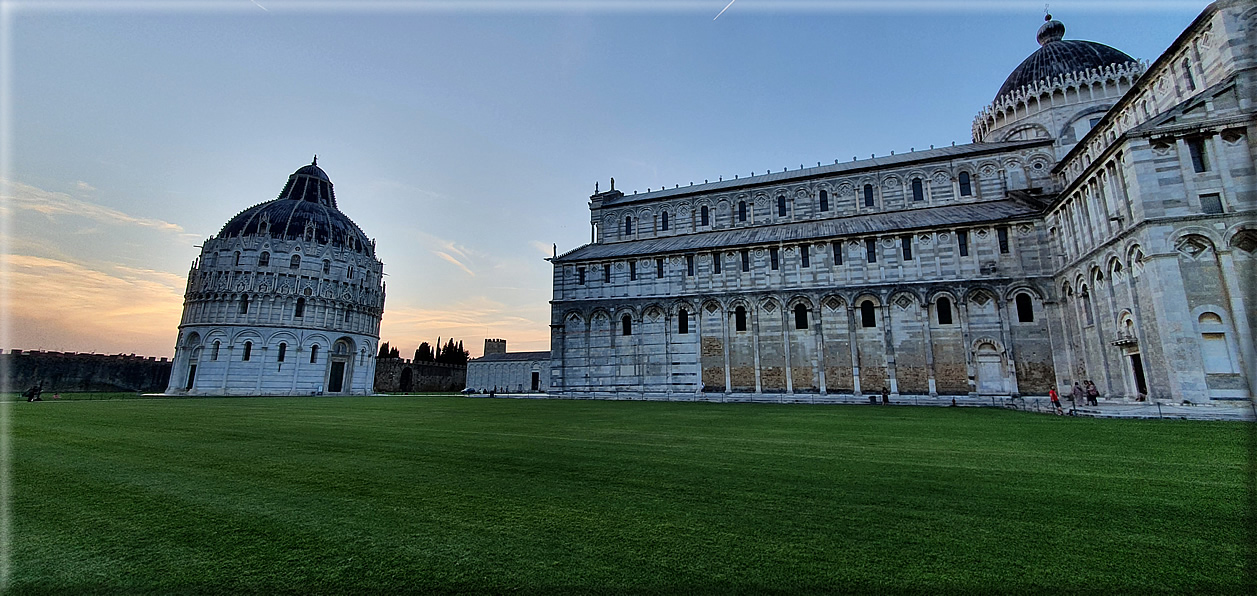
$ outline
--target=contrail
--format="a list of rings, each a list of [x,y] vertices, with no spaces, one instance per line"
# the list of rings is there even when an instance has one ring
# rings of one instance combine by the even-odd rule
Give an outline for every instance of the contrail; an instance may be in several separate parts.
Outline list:
[[[713,18],[713,22],[715,20],[727,10],[736,0],[730,0],[730,2]]]
[[[269,12],[270,11],[263,6],[256,0],[251,0],[253,4],[254,4],[259,8],[267,12]]]

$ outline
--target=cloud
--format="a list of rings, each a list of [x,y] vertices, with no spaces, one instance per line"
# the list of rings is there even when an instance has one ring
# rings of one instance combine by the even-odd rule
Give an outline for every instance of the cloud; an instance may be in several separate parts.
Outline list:
[[[99,352],[136,353],[161,356],[171,354],[181,314],[184,279],[176,275],[148,269],[112,266],[103,271],[59,259],[10,254],[0,256],[6,275],[7,295],[6,314],[8,318],[10,347],[62,350],[93,350]]]
[[[75,185],[77,189],[82,191],[89,192],[96,191],[97,189],[86,182],[82,181],[77,181]]]
[[[474,277],[475,273],[465,265],[454,257],[445,252],[439,251],[433,251],[437,256],[457,266],[469,275]]]
[[[116,224],[138,226],[186,236],[193,238],[199,238],[194,234],[190,234],[180,225],[158,219],[133,216],[117,210],[94,203],[74,198],[64,193],[48,191],[18,182],[9,180],[0,180],[0,185],[4,190],[0,198],[8,208],[38,213],[49,216],[66,215],[81,217],[104,224]],[[75,187],[94,189],[80,181]]]
[[[552,252],[556,250],[553,244],[534,240],[529,242],[529,245],[538,250],[542,254],[548,257],[552,256]]]

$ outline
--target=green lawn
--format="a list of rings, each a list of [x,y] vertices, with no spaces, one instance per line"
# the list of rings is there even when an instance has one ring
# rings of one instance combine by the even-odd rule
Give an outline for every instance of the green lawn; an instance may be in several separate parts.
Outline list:
[[[1242,423],[1077,419],[990,409],[481,399],[397,396],[346,398],[127,399],[9,404],[12,454],[11,593],[588,593],[1077,593],[1251,593],[1251,453],[1253,425]]]

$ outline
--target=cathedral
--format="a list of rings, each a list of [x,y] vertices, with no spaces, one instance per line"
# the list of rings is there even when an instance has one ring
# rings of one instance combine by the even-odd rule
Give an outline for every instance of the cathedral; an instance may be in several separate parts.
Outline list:
[[[1257,171],[1257,142],[1257,8],[1251,0],[1221,0],[1207,7],[1164,53],[1149,64],[1101,43],[1066,38],[1064,25],[1049,16],[1036,33],[1040,47],[1017,67],[972,122],[972,143],[626,195],[612,186],[589,197],[592,243],[554,257],[549,393],[574,397],[721,398],[754,399],[761,394],[846,395],[1041,395],[1091,381],[1105,397],[1202,402],[1252,399],[1257,385]]]
[[[248,208],[229,220],[219,233],[203,242],[201,253],[189,271],[168,395],[253,395],[370,394],[373,390],[377,344],[384,302],[383,265],[375,256],[375,243],[338,208],[332,182],[316,161],[292,173],[277,199]]]

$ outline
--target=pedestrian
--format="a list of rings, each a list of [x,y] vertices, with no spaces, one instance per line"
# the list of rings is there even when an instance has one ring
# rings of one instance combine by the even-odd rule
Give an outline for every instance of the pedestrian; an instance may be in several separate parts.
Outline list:
[[[1072,414],[1075,409],[1078,401],[1083,401],[1086,395],[1085,391],[1078,382],[1075,382],[1071,391],[1070,397],[1071,403],[1071,409],[1070,413]]]
[[[1098,401],[1099,391],[1092,381],[1088,380],[1085,387],[1088,405],[1098,406]]]
[[[890,403],[889,396],[890,394],[888,389],[884,385],[881,391],[882,399],[882,405],[889,405]]]
[[[1063,415],[1063,409],[1061,404],[1059,400],[1059,395],[1055,388],[1051,388],[1049,391],[1049,395],[1051,403],[1054,409],[1058,416]]]

